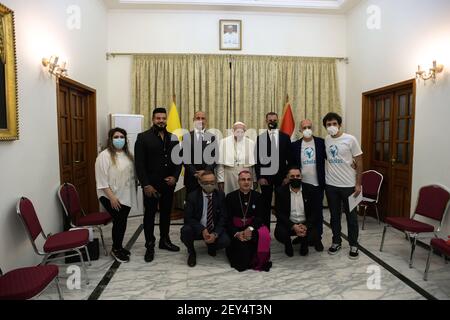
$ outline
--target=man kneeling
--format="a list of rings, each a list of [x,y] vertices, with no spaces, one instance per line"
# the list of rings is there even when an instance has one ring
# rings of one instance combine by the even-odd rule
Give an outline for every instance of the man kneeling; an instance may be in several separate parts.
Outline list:
[[[225,202],[225,196],[223,192],[216,189],[216,179],[213,172],[209,171],[205,171],[199,178],[201,189],[200,188],[190,193],[187,197],[184,210],[184,225],[181,230],[181,240],[187,248],[189,255],[187,263],[190,267],[196,266],[196,254],[194,246],[194,240],[204,240],[208,248],[208,254],[212,256],[216,256],[216,250],[224,248],[230,244],[230,240],[224,229],[227,217]]]
[[[291,236],[297,236],[300,240],[300,255],[305,256],[308,254],[308,240],[317,244],[318,237],[315,220],[316,218],[312,212],[311,207],[311,201],[305,197],[306,193],[302,193],[301,182],[301,170],[297,167],[290,167],[287,177],[290,183],[281,187],[277,191],[276,204],[277,218],[277,222],[275,230],[275,238],[285,245],[285,252],[287,256],[293,257],[293,246],[291,240]]]

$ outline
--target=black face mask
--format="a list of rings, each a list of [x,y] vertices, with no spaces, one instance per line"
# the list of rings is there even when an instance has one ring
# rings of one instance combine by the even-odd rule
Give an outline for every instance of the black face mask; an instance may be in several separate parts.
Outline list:
[[[278,123],[276,122],[270,122],[268,125],[268,127],[270,130],[277,129],[278,125]]]
[[[290,186],[295,189],[297,189],[301,187],[302,181],[301,179],[290,179]]]

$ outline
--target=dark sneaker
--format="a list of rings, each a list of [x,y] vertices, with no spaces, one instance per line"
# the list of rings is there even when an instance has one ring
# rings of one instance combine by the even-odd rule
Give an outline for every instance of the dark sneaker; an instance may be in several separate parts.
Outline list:
[[[286,244],[285,245],[285,252],[288,257],[293,257],[294,253],[292,244],[290,243]]]
[[[333,243],[331,247],[328,249],[328,253],[332,255],[336,254],[340,249],[341,251],[341,244],[335,244]]]
[[[111,252],[111,254],[115,260],[122,263],[126,263],[130,261],[130,258],[120,250],[113,249]]]
[[[169,251],[176,252],[180,251],[180,248],[172,243],[171,241],[168,237],[164,239],[160,239],[159,243],[159,247],[160,249],[164,249]]]
[[[125,255],[130,256],[131,254],[132,253],[128,250],[124,248],[121,249],[121,250]]]
[[[358,250],[359,251],[358,247],[351,246],[350,249],[349,254],[349,258],[353,260],[355,260],[359,258],[359,254]]]

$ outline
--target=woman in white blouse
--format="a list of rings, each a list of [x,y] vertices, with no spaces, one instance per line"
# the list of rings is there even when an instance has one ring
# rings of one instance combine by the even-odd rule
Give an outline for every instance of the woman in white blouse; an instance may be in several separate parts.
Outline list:
[[[132,206],[136,198],[133,157],[128,148],[127,135],[126,130],[119,128],[114,128],[109,131],[108,136],[108,147],[98,155],[95,165],[95,173],[96,177],[97,193],[99,200],[105,209],[110,213],[113,218],[112,238],[113,244],[111,254],[118,262],[129,262],[130,252],[123,248],[123,241],[126,229],[128,216]]]

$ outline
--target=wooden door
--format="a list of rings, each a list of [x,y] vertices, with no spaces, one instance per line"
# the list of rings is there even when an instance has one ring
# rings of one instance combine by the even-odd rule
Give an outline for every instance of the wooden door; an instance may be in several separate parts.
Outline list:
[[[59,81],[58,86],[58,117],[59,139],[60,163],[60,171],[61,183],[68,182],[74,184],[79,193],[81,203],[84,210],[89,212],[98,211],[98,203],[96,195],[95,182],[95,164],[97,139],[96,130],[96,117],[95,90],[91,89],[72,80],[64,79]]]
[[[411,194],[414,126],[414,112],[415,80],[405,82],[369,92],[363,94],[363,124],[367,124],[367,128],[363,128],[362,143],[365,154],[364,163],[364,170],[373,169],[383,174],[384,179],[381,191],[379,208],[382,216],[397,216],[410,217],[410,204]]]

